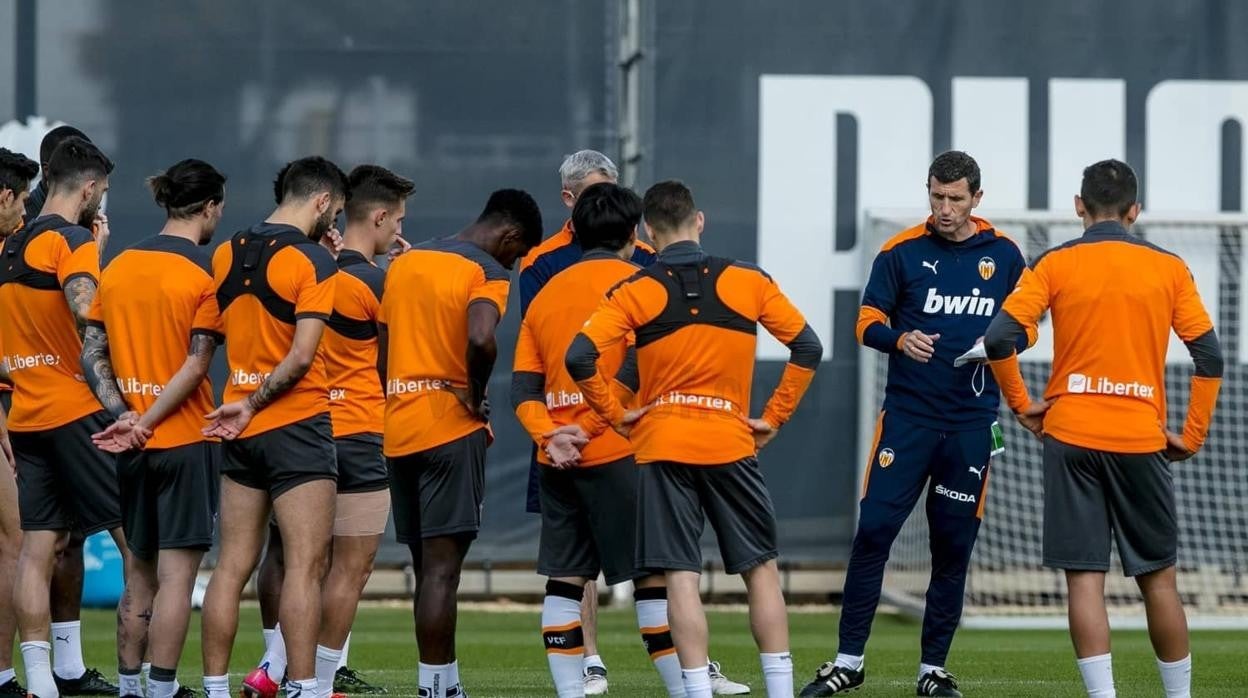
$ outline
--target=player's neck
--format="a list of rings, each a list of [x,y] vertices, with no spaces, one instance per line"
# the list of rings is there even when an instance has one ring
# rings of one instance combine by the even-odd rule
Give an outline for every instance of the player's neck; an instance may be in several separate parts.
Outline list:
[[[1116,217],[1106,217],[1094,218],[1090,216],[1084,216],[1082,220],[1085,231],[1097,225],[1109,223],[1121,226],[1129,231],[1133,221],[1121,219]]]
[[[371,260],[374,256],[373,252],[374,246],[368,236],[367,232],[359,229],[348,224],[343,234],[343,251],[353,251],[358,253],[367,259]]]
[[[678,231],[669,234],[665,234],[658,236],[654,239],[657,250],[660,252],[673,245],[681,243],[689,242],[700,246],[700,235],[694,231]]]
[[[265,221],[268,224],[292,226],[307,234],[311,231],[315,224],[317,216],[313,208],[300,206],[279,205]]]
[[[160,234],[164,236],[175,237],[187,240],[194,244],[198,245],[202,237],[202,228],[195,220],[186,220],[168,219]]]
[[[82,213],[82,209],[75,197],[54,196],[47,199],[40,213],[40,217],[50,215],[57,215],[63,218],[72,224],[77,224]]]

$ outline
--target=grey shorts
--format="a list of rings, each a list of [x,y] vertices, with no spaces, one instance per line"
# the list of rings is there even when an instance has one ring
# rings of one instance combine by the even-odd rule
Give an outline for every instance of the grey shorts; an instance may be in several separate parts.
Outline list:
[[[286,492],[302,484],[323,479],[337,480],[336,452],[329,413],[325,413],[253,436],[225,442],[222,474],[238,484],[253,489],[267,490],[271,499],[275,500]]]
[[[168,449],[131,451],[118,456],[118,471],[124,532],[128,546],[139,558],[150,560],[155,558],[159,550],[170,549],[208,550],[212,544],[219,489],[217,454],[220,447],[216,442],[201,442]]]
[[[637,562],[639,568],[649,571],[679,570],[702,572],[702,557],[699,542],[707,520],[715,531],[726,573],[740,574],[777,557],[776,522],[773,505],[757,461],[753,457],[720,466],[697,466],[668,462],[644,463],[638,467]]]
[[[1174,565],[1177,559],[1178,527],[1172,472],[1163,453],[1123,454],[1098,451],[1067,444],[1046,435],[1043,447],[1044,475],[1044,522],[1043,561],[1045,566],[1067,570],[1106,571],[1110,568],[1111,537],[1116,542],[1125,576],[1134,577]]]
[[[457,440],[423,451],[389,460],[392,511],[394,515],[397,542],[410,545],[421,539],[455,535],[475,537],[480,528],[484,493],[484,468],[487,446],[487,431],[483,428]]]
[[[637,469],[633,456],[591,467],[561,470],[544,465],[540,466],[540,487],[542,523],[537,572],[546,577],[577,577],[596,578],[600,571],[604,573],[607,583],[612,585],[644,576],[636,567]]]
[[[113,421],[106,412],[100,411],[59,427],[37,432],[10,432],[11,443],[17,463],[17,481],[19,510],[22,531],[81,531],[85,536],[120,527],[122,522],[116,458],[96,448],[90,436],[107,428]]]

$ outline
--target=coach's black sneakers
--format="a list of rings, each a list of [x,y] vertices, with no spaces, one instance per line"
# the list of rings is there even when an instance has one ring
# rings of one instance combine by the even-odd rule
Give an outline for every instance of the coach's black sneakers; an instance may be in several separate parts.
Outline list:
[[[16,677],[0,685],[0,696],[18,696],[25,698],[26,694],[25,688],[21,685]]]
[[[352,695],[376,695],[389,693],[386,688],[370,684],[351,668],[345,666],[340,668],[335,672],[333,692]]]
[[[923,675],[916,684],[916,696],[937,696],[949,698],[962,698],[962,693],[956,689],[958,685],[953,675],[941,669],[936,669]]]
[[[61,696],[115,696],[119,694],[119,687],[107,681],[98,669],[90,668],[85,671],[83,675],[75,679],[63,679],[54,673],[53,678]]]
[[[865,683],[865,671],[849,669],[836,665],[832,662],[826,662],[817,670],[815,679],[802,689],[800,696],[804,698],[833,696],[858,690]]]

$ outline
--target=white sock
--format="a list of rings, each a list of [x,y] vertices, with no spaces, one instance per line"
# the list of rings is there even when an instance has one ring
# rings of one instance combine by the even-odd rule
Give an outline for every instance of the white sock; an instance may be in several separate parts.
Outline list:
[[[132,674],[122,673],[119,669],[119,696],[123,697],[130,696],[136,696],[140,698],[144,695],[142,685],[141,672],[136,672]]]
[[[1157,662],[1165,692],[1166,698],[1190,698],[1191,676],[1191,658],[1190,653],[1186,658],[1173,662],[1165,662],[1157,658]]]
[[[940,666],[932,665],[924,663],[920,663],[918,673],[918,677],[915,681],[920,680],[927,674],[938,670],[945,671],[945,666]]]
[[[59,698],[59,692],[55,683],[49,657],[51,647],[49,643],[38,641],[20,643],[20,648],[26,672],[26,689],[29,695],[36,695],[42,698]]]
[[[464,694],[459,675],[457,659],[446,666],[444,673],[446,680],[445,682],[447,690],[447,698],[452,698],[456,696],[462,697]]]
[[[584,695],[583,671],[584,651],[580,604],[578,600],[548,593],[544,598],[541,616],[541,630],[549,667],[557,696],[564,698]]]
[[[791,653],[786,651],[779,653],[760,653],[761,666],[766,688],[766,695],[770,698],[781,696],[788,698],[794,695],[793,680],[793,665]]]
[[[1117,698],[1113,680],[1111,654],[1106,654],[1076,660],[1087,691],[1090,698]]]
[[[178,690],[180,686],[176,678],[176,669],[172,669],[157,667],[153,673],[149,673],[147,680],[147,698],[171,698]]]
[[[287,655],[280,624],[273,629],[264,655],[261,660],[260,666],[267,666],[266,671],[271,679],[276,683],[280,684],[285,676],[287,668]]]
[[[341,651],[341,655],[337,669],[341,669],[346,667],[348,663],[348,658],[351,638],[351,634],[349,633],[345,641]]]
[[[202,684],[205,694],[205,698],[231,698],[230,694],[229,675],[222,675],[220,676],[204,676]]]
[[[55,650],[53,654],[53,670],[57,676],[63,679],[76,679],[81,677],[87,672],[82,654],[81,635],[81,621],[51,622],[51,636]]]
[[[446,674],[451,665],[434,665],[419,663],[418,676],[418,687],[424,692],[420,698],[446,698],[447,680]]]
[[[333,681],[342,652],[337,650],[318,645],[316,649],[316,660],[315,664],[317,681],[320,688],[320,698],[327,698],[332,692]]]
[[[838,653],[834,662],[835,666],[839,666],[843,668],[856,671],[860,671],[864,665],[865,655],[851,655]]]
[[[606,668],[605,664],[599,655],[595,654],[596,655],[589,655],[584,657],[582,665],[582,669],[587,671],[591,667],[597,667],[605,670]]]
[[[266,653],[267,652],[271,644],[274,635],[276,631],[275,628],[262,628],[262,632],[264,639],[264,644]]]
[[[676,654],[667,617],[668,603],[665,597],[658,599],[643,599],[635,601],[637,620],[643,643],[670,696],[677,697],[684,695],[684,686],[679,660]]]
[[[14,668],[4,670],[0,671],[0,685],[3,685],[16,678],[16,672]]]
[[[686,698],[712,698],[712,690],[708,664],[701,667],[682,669],[682,676]]]
[[[286,698],[312,698],[319,695],[319,685],[316,676],[301,680],[289,680],[286,685],[285,694]]]
[[[140,675],[142,680],[145,686],[149,682],[150,678],[151,662],[141,662]]]

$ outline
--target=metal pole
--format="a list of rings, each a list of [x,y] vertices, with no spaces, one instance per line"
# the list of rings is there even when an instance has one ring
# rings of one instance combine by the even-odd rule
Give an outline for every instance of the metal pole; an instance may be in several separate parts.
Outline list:
[[[37,8],[35,0],[16,0],[14,35],[15,59],[15,116],[20,122],[37,113],[37,101],[36,82]]]

